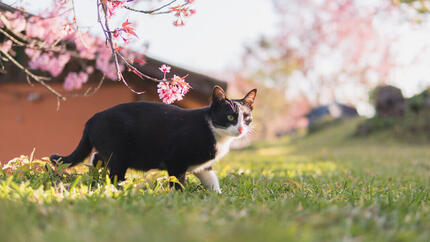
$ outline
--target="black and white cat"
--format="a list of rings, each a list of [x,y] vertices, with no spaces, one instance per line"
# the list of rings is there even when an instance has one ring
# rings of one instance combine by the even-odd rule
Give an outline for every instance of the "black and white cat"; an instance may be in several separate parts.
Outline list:
[[[117,176],[118,181],[124,180],[126,171],[129,168],[140,170],[159,169],[167,170],[170,176],[175,176],[183,185],[185,181],[185,175],[188,170],[197,176],[206,188],[221,193],[218,179],[211,166],[228,153],[232,141],[247,134],[252,120],[252,111],[257,89],[252,90],[242,99],[228,99],[222,88],[216,86],[213,91],[211,105],[200,109],[184,109],[174,106],[160,103],[144,102],[138,102],[121,104],[96,114],[91,118],[86,123],[81,141],[75,150],[68,156],[51,155],[50,160],[56,164],[60,162],[76,165],[84,160],[91,153],[93,146],[97,152],[93,154],[91,161],[93,165],[99,161],[106,162],[112,179]],[[175,183],[176,188],[181,187]]]

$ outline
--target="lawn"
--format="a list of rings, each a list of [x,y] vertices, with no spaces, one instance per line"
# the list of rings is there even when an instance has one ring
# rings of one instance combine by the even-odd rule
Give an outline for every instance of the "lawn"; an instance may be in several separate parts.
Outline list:
[[[163,172],[129,172],[127,181],[117,189],[105,179],[104,171],[80,166],[76,169],[52,170],[38,167],[37,160],[16,170],[0,173],[0,241],[224,241],[428,241],[430,237],[430,145],[410,145],[394,141],[386,134],[371,138],[352,138],[355,122],[341,124],[303,138],[284,138],[274,141],[257,142],[245,150],[232,152],[214,167],[219,173],[223,194],[219,195],[202,188],[196,178],[189,174],[184,192],[171,191],[167,187],[168,179]]]

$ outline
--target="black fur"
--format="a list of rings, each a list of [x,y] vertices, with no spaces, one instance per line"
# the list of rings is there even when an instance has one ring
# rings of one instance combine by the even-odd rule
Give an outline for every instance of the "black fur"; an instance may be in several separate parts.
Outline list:
[[[83,161],[91,152],[94,147],[98,153],[95,158],[95,163],[99,160],[105,163],[110,170],[111,178],[117,177],[118,181],[124,180],[127,168],[132,168],[140,170],[159,169],[167,170],[169,175],[177,177],[180,182],[184,184],[186,171],[189,167],[201,164],[214,158],[216,154],[216,139],[208,123],[210,121],[217,125],[227,127],[234,124],[226,119],[227,114],[237,115],[226,98],[217,96],[214,90],[213,102],[210,106],[199,109],[184,109],[174,106],[160,103],[140,102],[121,104],[96,114],[91,118],[86,123],[81,141],[75,150],[68,156],[51,155],[50,160],[55,163],[61,162],[75,165]]]

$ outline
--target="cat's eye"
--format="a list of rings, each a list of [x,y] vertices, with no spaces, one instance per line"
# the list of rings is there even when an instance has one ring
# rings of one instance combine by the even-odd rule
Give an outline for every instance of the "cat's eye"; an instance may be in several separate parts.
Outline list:
[[[251,123],[252,121],[252,116],[247,114],[245,114],[244,117],[245,122],[247,125]]]
[[[230,122],[231,121],[235,120],[235,117],[232,115],[228,115],[227,118]]]

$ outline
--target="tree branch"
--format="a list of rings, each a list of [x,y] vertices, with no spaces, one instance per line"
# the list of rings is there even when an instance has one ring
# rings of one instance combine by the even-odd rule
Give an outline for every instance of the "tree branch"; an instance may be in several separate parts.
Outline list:
[[[98,7],[98,13],[99,21],[105,34],[106,40],[108,43],[111,49],[112,53],[114,57],[114,61],[117,74],[117,77],[118,81],[119,81],[123,79],[118,60],[118,57],[115,50],[112,39],[112,34],[110,30],[108,21],[107,12],[107,6],[99,0],[97,0],[98,2],[97,9]],[[101,5],[104,15],[104,25],[102,22],[100,18],[100,11],[99,9]]]
[[[61,94],[54,89],[52,87],[45,83],[46,80],[50,80],[50,78],[33,74],[33,73],[23,66],[10,55],[6,52],[2,50],[0,50],[1,53],[14,64],[19,68],[25,72],[25,73],[36,81],[38,82],[46,88],[52,93],[59,98],[63,100],[66,100],[66,98]]]
[[[161,12],[157,13],[159,11],[166,7],[167,7],[171,5],[177,1],[178,0],[172,0],[172,1],[166,4],[161,6],[158,8],[151,10],[139,10],[132,8],[128,6],[124,6],[124,8],[129,10],[132,11],[147,14],[163,14],[170,13],[170,11]],[[183,4],[186,5],[187,3]]]

